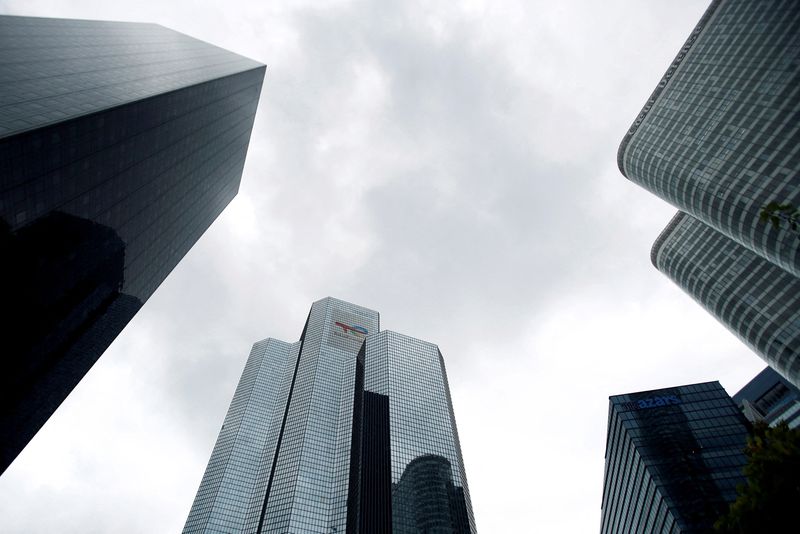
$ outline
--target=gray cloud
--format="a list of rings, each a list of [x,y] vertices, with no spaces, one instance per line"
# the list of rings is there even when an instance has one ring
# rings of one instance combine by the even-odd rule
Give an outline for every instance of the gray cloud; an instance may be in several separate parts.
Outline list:
[[[583,532],[598,526],[608,394],[719,378],[733,390],[762,367],[759,360],[648,264],[649,247],[674,210],[627,182],[615,168],[618,142],[703,10],[705,2],[469,2],[462,5],[396,2],[279,3],[147,2],[128,5],[91,1],[0,1],[0,11],[19,14],[157,22],[269,64],[240,194],[177,268],[0,481],[0,530],[7,532],[167,532],[181,529],[251,344],[265,337],[296,341],[312,301],[328,294],[380,310],[383,327],[439,343],[447,364],[478,527],[486,532]]]

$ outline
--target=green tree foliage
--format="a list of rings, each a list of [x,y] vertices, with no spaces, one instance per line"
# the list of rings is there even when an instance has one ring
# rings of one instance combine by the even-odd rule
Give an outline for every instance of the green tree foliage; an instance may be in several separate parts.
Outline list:
[[[739,487],[737,500],[731,504],[729,511],[716,522],[715,529],[718,533],[731,534],[795,533],[800,531],[797,510],[800,505],[800,429],[790,429],[784,421],[772,429],[764,423],[757,423],[745,449],[748,461],[744,471],[747,478],[747,484]]]
[[[797,235],[800,228],[800,210],[790,203],[781,204],[777,202],[771,202],[762,207],[759,216],[759,220],[763,223],[770,222],[775,229],[786,227]]]

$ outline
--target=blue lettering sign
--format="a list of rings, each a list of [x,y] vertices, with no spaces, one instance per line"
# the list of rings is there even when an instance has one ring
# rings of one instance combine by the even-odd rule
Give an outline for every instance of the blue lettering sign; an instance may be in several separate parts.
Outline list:
[[[646,409],[671,405],[681,404],[680,398],[675,395],[669,395],[667,396],[656,396],[638,400],[637,405],[639,409]]]

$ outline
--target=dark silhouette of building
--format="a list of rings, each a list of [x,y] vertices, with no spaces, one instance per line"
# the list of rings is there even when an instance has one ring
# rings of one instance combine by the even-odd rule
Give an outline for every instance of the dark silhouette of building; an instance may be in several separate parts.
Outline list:
[[[747,422],[735,404],[717,381],[610,397],[608,431],[605,460],[605,472],[602,502],[601,532],[625,534],[640,533],[712,533],[714,522],[737,497],[736,486],[745,482],[743,468],[746,463],[744,451],[748,434]]]
[[[183,532],[315,533],[476,532],[442,356],[435,345],[389,331],[379,331],[379,313],[329,297],[314,303],[299,342],[291,344],[269,339],[254,344],[188,518]]]
[[[3,298],[0,320],[4,342],[0,400],[0,472],[4,471],[237,192],[265,69],[263,65],[157,25],[147,24],[0,16],[0,279]]]
[[[800,275],[800,233],[789,212],[800,208],[800,93],[800,55],[797,38],[800,21],[800,3],[793,0],[713,0],[621,142],[617,163],[624,176],[682,210],[657,241],[653,251],[654,263],[766,360],[772,367],[796,385],[800,384],[800,303],[796,289]],[[787,209],[773,212],[779,224],[769,224],[759,220],[763,209],[775,203]],[[759,273],[750,277],[740,271],[744,262]],[[677,263],[683,265],[681,273],[674,270]]]

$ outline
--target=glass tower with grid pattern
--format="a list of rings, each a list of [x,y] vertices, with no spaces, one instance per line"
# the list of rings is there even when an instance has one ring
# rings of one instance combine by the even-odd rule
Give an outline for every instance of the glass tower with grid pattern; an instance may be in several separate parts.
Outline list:
[[[651,252],[651,260],[657,269],[669,277],[778,371],[796,384],[800,382],[800,360],[797,356],[800,345],[800,279],[789,273],[695,218],[679,211],[656,241]]]
[[[737,497],[736,486],[746,482],[742,471],[747,461],[743,451],[748,437],[747,421],[732,400],[717,381],[610,397],[601,521],[601,534],[659,533],[666,534],[704,533],[713,531],[713,523]]]
[[[147,24],[0,16],[0,259],[1,323],[4,353],[0,370],[0,473],[12,461],[238,191],[265,70],[264,65],[154,24]]]
[[[436,345],[389,331],[380,331],[378,312],[328,297],[313,304],[299,341],[291,344],[269,339],[254,344],[189,514],[183,533],[237,532],[248,533],[415,533],[438,532],[472,533],[476,531],[443,360]]]
[[[788,379],[800,384],[800,295],[797,290],[800,273],[800,232],[790,224],[788,211],[782,214],[781,224],[773,225],[759,221],[762,208],[774,202],[800,208],[800,83],[800,3],[793,0],[713,0],[622,141],[618,153],[618,167],[626,177],[682,210],[654,245],[653,262]]]

